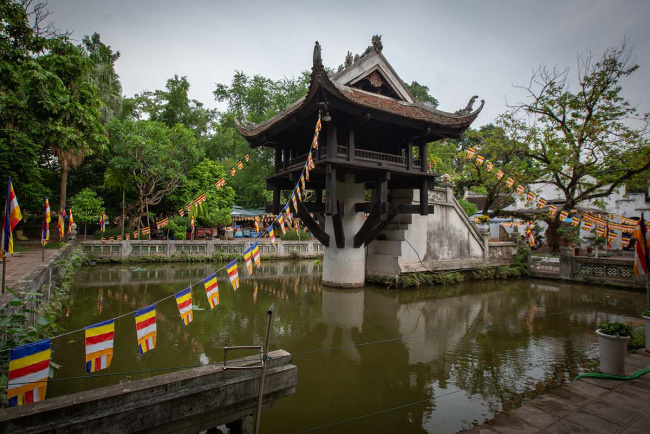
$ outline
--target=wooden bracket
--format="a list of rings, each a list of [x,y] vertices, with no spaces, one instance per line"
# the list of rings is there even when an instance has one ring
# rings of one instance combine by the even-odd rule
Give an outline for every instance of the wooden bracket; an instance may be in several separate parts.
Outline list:
[[[332,219],[335,237],[337,248],[345,248],[345,238],[343,225],[342,220],[342,212],[332,215]],[[337,203],[337,209],[342,211],[343,207],[340,201],[336,201]]]
[[[304,204],[300,201],[298,201],[298,214],[301,220],[307,227],[310,231],[325,247],[329,247],[330,236],[327,234],[311,216]]]

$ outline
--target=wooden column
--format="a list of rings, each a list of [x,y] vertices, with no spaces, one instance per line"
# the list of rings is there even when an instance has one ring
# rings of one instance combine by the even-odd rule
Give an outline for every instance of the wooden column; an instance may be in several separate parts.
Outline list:
[[[278,184],[274,183],[273,186],[273,206],[272,213],[277,215],[280,211],[280,202],[281,190]]]
[[[282,164],[283,170],[286,170],[288,166],[288,158],[289,154],[288,150],[286,146],[283,146],[282,150],[283,162]]]
[[[407,144],[406,151],[406,160],[407,170],[411,170],[413,166],[413,155],[412,144],[410,140]]]
[[[428,215],[428,180],[424,178],[421,182],[420,191],[420,215]]]
[[[325,214],[332,216],[338,214],[336,199],[336,166],[331,163],[327,163],[326,168],[326,186],[325,209]],[[328,152],[329,155],[329,149]]]
[[[348,148],[347,150],[348,154],[348,161],[354,161],[355,159],[355,142],[354,125],[351,124],[349,127],[349,133]]]
[[[379,204],[379,210],[380,220],[386,220],[388,213],[388,207],[387,186],[390,179],[390,172],[383,172],[379,177],[377,184],[377,200]]]
[[[333,121],[329,121],[327,128],[327,157],[329,161],[335,161],[337,154],[337,124]]]
[[[427,143],[425,138],[421,138],[419,144],[419,152],[420,156],[421,172],[426,174],[427,170]]]
[[[282,149],[276,145],[275,150],[275,160],[274,165],[275,173],[279,172],[282,166]]]

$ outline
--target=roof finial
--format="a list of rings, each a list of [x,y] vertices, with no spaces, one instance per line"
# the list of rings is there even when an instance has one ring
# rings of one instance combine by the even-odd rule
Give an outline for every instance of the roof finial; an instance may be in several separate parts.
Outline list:
[[[472,96],[468,103],[466,107],[462,109],[455,112],[455,114],[463,116],[469,115],[472,111],[473,105],[476,100],[479,96],[475,95],[473,96]]]
[[[318,66],[322,66],[321,47],[318,41],[315,42],[315,43],[313,55],[313,65],[314,67]]]

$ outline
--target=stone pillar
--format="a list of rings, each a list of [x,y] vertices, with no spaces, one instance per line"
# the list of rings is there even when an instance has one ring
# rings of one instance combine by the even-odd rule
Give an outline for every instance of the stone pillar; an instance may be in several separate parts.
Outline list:
[[[559,269],[560,271],[559,278],[564,279],[570,280],[572,276],[572,265],[574,254],[574,246],[560,246],[560,265]]]
[[[489,245],[490,235],[489,224],[488,224],[486,229],[480,229],[480,233],[483,238],[484,248],[484,261],[489,261]]]
[[[340,201],[343,209],[337,211],[342,214],[342,225],[344,230],[345,242],[345,248],[337,248],[335,238],[334,226],[332,221],[333,217],[328,215],[325,221],[325,230],[330,236],[330,245],[324,249],[323,268],[323,284],[328,286],[345,288],[362,287],[365,282],[365,273],[366,251],[365,247],[353,248],[354,236],[364,223],[364,214],[355,212],[354,207],[355,203],[365,202],[365,187],[363,183],[356,184],[354,174],[346,174],[344,182],[336,182],[336,190],[337,194],[335,199]]]

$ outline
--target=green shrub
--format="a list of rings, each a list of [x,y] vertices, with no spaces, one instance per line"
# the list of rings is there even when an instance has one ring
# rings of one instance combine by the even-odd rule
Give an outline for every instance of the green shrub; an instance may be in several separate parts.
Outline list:
[[[626,337],[631,335],[634,326],[630,323],[612,322],[606,321],[598,325],[598,328],[601,333],[612,336]]]
[[[291,229],[289,229],[286,233],[281,236],[282,241],[306,241],[310,240],[310,236],[308,232],[302,230],[300,231],[300,235],[296,234],[295,230]]]

